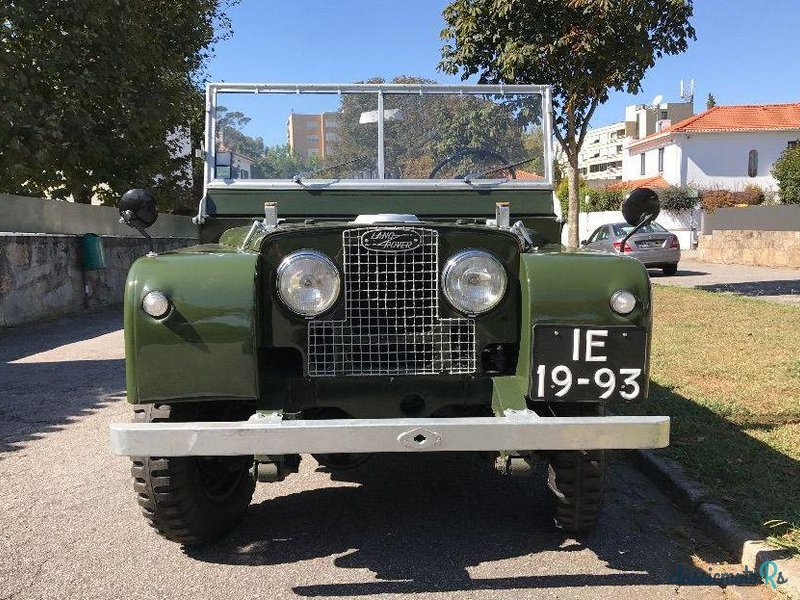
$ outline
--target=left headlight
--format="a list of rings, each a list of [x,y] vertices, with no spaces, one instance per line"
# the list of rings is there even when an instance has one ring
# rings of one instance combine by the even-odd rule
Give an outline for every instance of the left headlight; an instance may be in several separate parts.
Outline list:
[[[504,267],[497,258],[485,251],[474,249],[468,249],[460,252],[451,257],[444,266],[442,277],[444,295],[454,308],[466,314],[478,314],[486,312],[495,307],[503,297],[507,287],[507,277]]]
[[[321,314],[330,308],[338,298],[340,287],[340,279],[339,272],[334,263],[324,254],[311,250],[300,250],[286,256],[279,265],[277,271],[277,289],[281,300],[290,310],[302,316],[311,317]]]

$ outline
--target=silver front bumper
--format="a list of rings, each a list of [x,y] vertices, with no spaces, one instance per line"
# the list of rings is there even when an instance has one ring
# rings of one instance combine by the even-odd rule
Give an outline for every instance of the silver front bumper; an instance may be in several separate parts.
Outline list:
[[[509,411],[502,417],[391,419],[283,420],[278,416],[256,414],[247,422],[127,423],[111,424],[111,446],[114,454],[132,456],[187,456],[272,455],[318,453],[342,453],[553,450],[629,449],[666,447],[669,443],[670,418],[665,416],[564,417],[540,417],[529,411]]]

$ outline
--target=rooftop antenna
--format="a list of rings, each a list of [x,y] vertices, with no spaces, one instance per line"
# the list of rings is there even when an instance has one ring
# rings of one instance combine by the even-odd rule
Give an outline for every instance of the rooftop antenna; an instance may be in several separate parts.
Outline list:
[[[684,81],[682,78],[680,81],[680,96],[683,101],[689,103],[693,103],[694,97],[695,80],[690,78],[688,89],[684,85]]]

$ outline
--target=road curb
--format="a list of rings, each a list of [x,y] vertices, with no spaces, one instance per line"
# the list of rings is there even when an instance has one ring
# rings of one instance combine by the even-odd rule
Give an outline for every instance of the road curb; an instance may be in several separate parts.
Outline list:
[[[633,452],[634,461],[640,470],[658,486],[713,539],[745,568],[757,572],[765,562],[773,561],[777,567],[775,573],[781,572],[786,582],[779,585],[778,589],[786,596],[794,600],[800,600],[800,559],[789,559],[785,551],[772,547],[759,535],[741,527],[724,507],[714,501],[710,490],[689,476],[680,464],[658,455],[651,450],[637,450]]]

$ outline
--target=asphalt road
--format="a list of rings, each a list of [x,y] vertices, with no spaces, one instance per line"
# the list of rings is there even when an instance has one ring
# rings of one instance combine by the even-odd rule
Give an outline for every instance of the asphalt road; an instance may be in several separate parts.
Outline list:
[[[683,255],[677,275],[665,277],[660,270],[650,270],[654,284],[696,288],[708,291],[730,293],[778,303],[800,306],[800,269],[777,268],[701,262],[694,258],[695,252],[686,252]]]
[[[696,575],[723,555],[621,455],[612,467],[606,513],[597,532],[576,541],[554,529],[544,510],[541,479],[502,479],[470,457],[435,455],[377,457],[344,478],[333,478],[307,456],[300,473],[279,484],[260,484],[247,518],[233,535],[212,547],[184,549],[157,536],[140,516],[131,485],[128,460],[110,455],[107,430],[111,422],[129,420],[131,411],[124,398],[121,316],[115,311],[103,311],[0,332],[0,598],[145,598],[240,599],[398,597],[411,593],[420,598],[662,598],[713,599],[741,597],[741,591],[705,585],[676,585],[670,578],[679,565]],[[768,597],[763,588],[745,588],[746,597]]]

